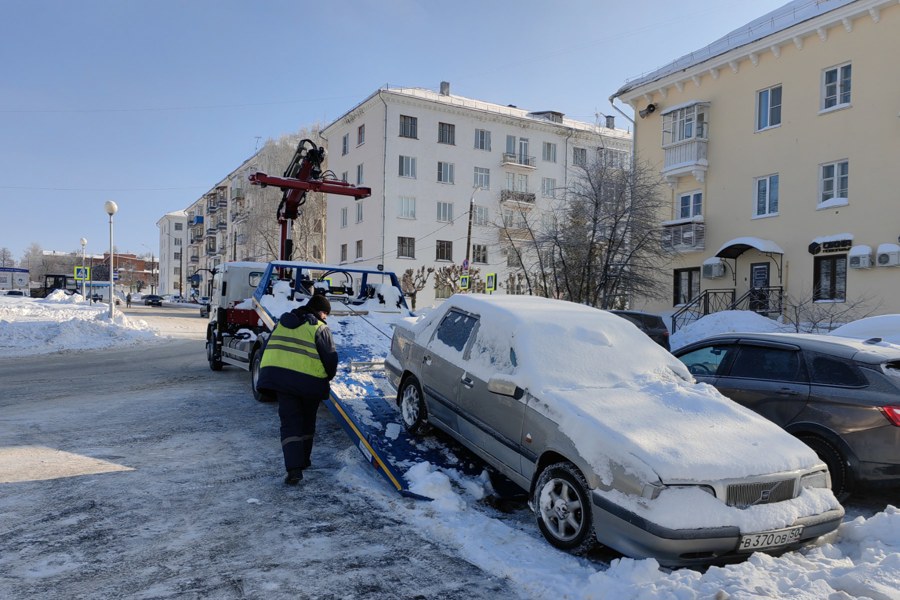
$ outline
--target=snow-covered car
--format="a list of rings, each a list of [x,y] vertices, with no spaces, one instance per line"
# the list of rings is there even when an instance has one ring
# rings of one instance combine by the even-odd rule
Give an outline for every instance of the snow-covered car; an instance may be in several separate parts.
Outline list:
[[[385,370],[398,391],[397,400],[404,426],[411,434],[424,434],[431,424],[449,434],[529,493],[539,529],[551,545],[580,554],[599,542],[633,558],[651,557],[668,566],[712,563],[738,559],[754,551],[779,552],[802,545],[837,529],[845,512],[832,493],[827,468],[809,448],[771,422],[725,398],[711,386],[696,383],[684,365],[625,320],[607,312],[569,302],[522,296],[454,295],[418,321],[405,320],[396,325]]]

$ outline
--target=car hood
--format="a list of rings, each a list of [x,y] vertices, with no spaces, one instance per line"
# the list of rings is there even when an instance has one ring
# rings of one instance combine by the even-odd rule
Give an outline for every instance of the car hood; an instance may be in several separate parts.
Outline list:
[[[657,378],[611,388],[545,389],[529,401],[532,407],[557,423],[562,434],[571,439],[583,457],[606,484],[612,481],[611,463],[618,463],[646,481],[654,481],[658,477],[663,483],[698,482],[757,476],[812,467],[820,462],[815,454],[801,442],[776,425],[723,396],[712,386],[687,382],[674,377]]]

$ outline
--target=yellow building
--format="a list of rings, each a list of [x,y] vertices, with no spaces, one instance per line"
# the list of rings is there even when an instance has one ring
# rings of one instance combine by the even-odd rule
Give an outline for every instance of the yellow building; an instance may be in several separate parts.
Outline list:
[[[700,315],[733,306],[774,316],[800,305],[822,308],[831,302],[835,309],[851,306],[878,313],[900,313],[900,69],[900,2],[880,0],[795,0],[703,48],[639,79],[628,82],[610,98],[628,103],[635,111],[635,156],[658,169],[670,187],[671,213],[663,216],[663,247],[674,259],[664,279],[670,293],[665,301],[635,299],[639,308],[677,315],[679,326]]]

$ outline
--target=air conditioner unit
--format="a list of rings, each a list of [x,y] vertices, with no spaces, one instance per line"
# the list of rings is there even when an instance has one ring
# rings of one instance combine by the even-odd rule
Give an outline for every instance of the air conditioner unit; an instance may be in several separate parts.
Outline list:
[[[859,269],[864,269],[872,267],[872,262],[871,255],[867,254],[862,255],[858,255],[850,256],[849,260],[849,264],[850,268]]]
[[[720,262],[718,263],[703,264],[702,269],[702,276],[705,278],[710,279],[723,277],[725,274],[725,264]]]
[[[877,265],[880,267],[896,266],[900,265],[900,251],[890,251],[886,252],[879,252],[877,256]]]

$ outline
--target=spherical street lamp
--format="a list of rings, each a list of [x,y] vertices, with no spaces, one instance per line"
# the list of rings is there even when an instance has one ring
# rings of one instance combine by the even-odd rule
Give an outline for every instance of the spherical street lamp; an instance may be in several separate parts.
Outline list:
[[[80,242],[82,249],[82,263],[81,267],[82,287],[82,293],[83,299],[86,299],[86,284],[87,276],[86,278],[85,255],[85,249],[87,242],[87,238],[81,237]]]
[[[113,250],[113,215],[117,212],[118,208],[116,203],[112,201],[106,201],[104,206],[106,212],[109,216],[109,256],[110,260],[109,267],[109,317],[112,321],[114,314],[113,281],[114,280],[113,269],[114,265]]]

